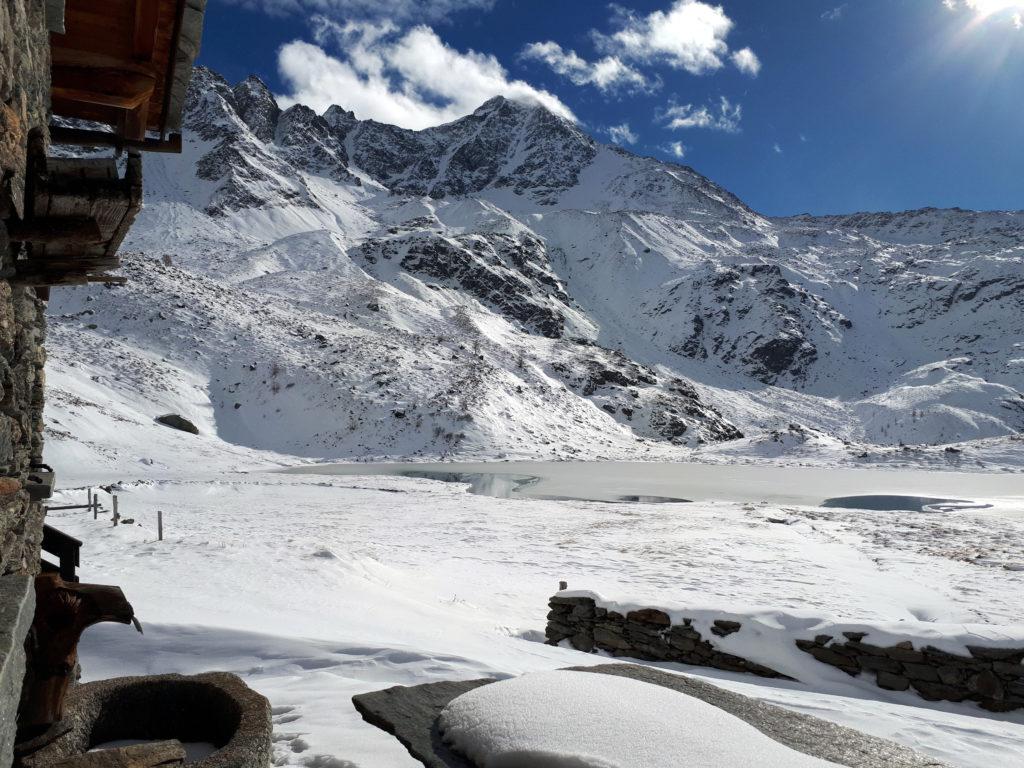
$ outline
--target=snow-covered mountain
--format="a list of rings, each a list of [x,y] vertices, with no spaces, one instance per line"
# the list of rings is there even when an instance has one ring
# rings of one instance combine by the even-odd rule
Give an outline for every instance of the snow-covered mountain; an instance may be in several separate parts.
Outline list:
[[[184,154],[146,157],[146,204],[124,249],[128,287],[60,290],[51,303],[51,411],[59,421],[49,439],[68,440],[92,409],[113,408],[119,418],[149,429],[154,415],[173,410],[193,420],[204,433],[243,446],[308,457],[486,455],[666,458],[692,448],[770,455],[812,449],[851,459],[886,454],[885,445],[964,443],[1009,452],[1024,425],[1024,212],[978,213],[954,209],[826,217],[765,218],[692,169],[599,144],[575,125],[539,107],[497,97],[450,124],[416,132],[361,119],[338,105],[319,115],[302,105],[282,111],[263,82],[253,76],[234,86],[200,67],[189,90]],[[98,379],[117,404],[105,406],[90,391]],[[962,447],[929,453],[953,463],[963,461]]]

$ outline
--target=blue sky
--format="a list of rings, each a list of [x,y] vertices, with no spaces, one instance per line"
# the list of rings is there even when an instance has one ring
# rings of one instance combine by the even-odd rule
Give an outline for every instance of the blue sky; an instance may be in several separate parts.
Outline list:
[[[497,93],[540,102],[576,121],[602,141],[614,141],[635,152],[689,164],[766,214],[833,213],[932,206],[995,209],[1024,209],[1024,0],[721,0],[628,0],[615,4],[586,0],[209,0],[201,61],[233,82],[257,72],[286,105],[297,100],[321,110],[333,101],[365,117],[418,128],[459,117]]]

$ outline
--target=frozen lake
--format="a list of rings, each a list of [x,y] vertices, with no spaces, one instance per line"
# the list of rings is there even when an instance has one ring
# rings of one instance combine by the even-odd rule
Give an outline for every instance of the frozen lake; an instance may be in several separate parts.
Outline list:
[[[560,499],[612,502],[658,502],[719,501],[845,507],[858,509],[947,511],[958,508],[970,508],[1001,515],[1024,518],[1024,474],[999,474],[898,470],[625,462],[492,462],[394,463],[325,464],[289,468],[288,473],[332,475],[393,475],[469,483],[471,492],[507,498]]]

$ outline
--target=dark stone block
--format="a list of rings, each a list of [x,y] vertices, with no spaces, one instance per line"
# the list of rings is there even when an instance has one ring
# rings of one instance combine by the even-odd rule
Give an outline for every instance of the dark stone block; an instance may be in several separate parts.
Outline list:
[[[1021,663],[1024,658],[1024,649],[1004,649],[988,648],[973,646],[968,646],[969,652],[976,658],[991,661],[1001,661],[1015,663]]]
[[[992,663],[992,670],[997,674],[1003,677],[1012,678],[1024,678],[1024,664],[996,661]]]
[[[968,673],[962,668],[950,666],[947,666],[938,668],[937,672],[939,680],[945,685],[958,686],[962,686],[966,684]]]
[[[860,664],[863,669],[872,671],[885,672],[896,674],[902,672],[902,665],[898,662],[887,657],[865,656],[860,659]]]
[[[986,670],[970,678],[967,685],[968,689],[972,692],[985,699],[996,700],[1000,700],[1004,698],[1005,692],[1003,684],[996,674],[990,670]]]
[[[593,640],[595,645],[600,648],[607,650],[615,649],[618,650],[625,650],[630,647],[628,642],[620,635],[610,631],[604,627],[595,627],[593,634]]]
[[[712,629],[711,630],[713,634],[724,637],[737,632],[741,629],[742,626],[740,622],[728,620],[714,620]]]
[[[832,635],[823,634],[815,635],[814,643],[820,645],[826,645],[834,639]]]
[[[671,621],[667,613],[657,609],[647,608],[638,610],[629,612],[626,617],[628,621],[643,624],[648,624],[661,627],[670,627]]]
[[[920,695],[927,700],[932,701],[946,700],[956,702],[962,701],[968,697],[967,692],[961,689],[939,683],[919,680],[912,680],[911,684]]]
[[[845,644],[845,647],[857,652],[859,654],[869,656],[877,656],[881,657],[886,655],[886,649],[879,646],[863,643],[859,641],[850,641]],[[854,633],[857,634],[864,634],[862,633]]]
[[[846,631],[841,633],[849,640],[856,642],[863,640],[868,634],[867,632],[858,632]]]
[[[177,414],[164,414],[154,419],[159,423],[177,430],[196,435],[200,434],[198,428],[189,420]]]
[[[897,691],[907,691],[911,683],[906,677],[882,671],[880,671],[877,676],[876,680],[878,687],[888,690]]]
[[[859,665],[857,661],[846,654],[839,653],[836,649],[816,646],[808,651],[813,657],[819,661],[842,669],[849,674],[856,675],[859,671]]]
[[[904,675],[913,680],[938,683],[940,679],[936,669],[925,664],[907,663],[903,663]]]
[[[925,655],[918,651],[906,648],[903,643],[898,645],[885,649],[887,656],[897,661],[909,663],[922,663],[926,661]],[[910,646],[910,643],[905,644]]]

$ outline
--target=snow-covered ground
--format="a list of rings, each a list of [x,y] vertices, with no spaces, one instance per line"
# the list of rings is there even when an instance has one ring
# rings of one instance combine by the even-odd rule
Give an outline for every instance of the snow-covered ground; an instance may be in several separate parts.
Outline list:
[[[1024,521],[971,510],[939,513],[876,512],[751,503],[641,504],[494,498],[468,493],[465,485],[404,477],[292,475],[263,471],[276,465],[272,457],[248,455],[250,472],[242,472],[237,449],[200,450],[191,464],[154,442],[150,454],[164,469],[162,479],[146,479],[146,466],[128,464],[104,474],[107,481],[117,480],[121,514],[135,522],[117,527],[81,511],[54,511],[49,522],[84,541],[82,578],[122,586],[146,628],[142,636],[116,624],[91,628],[81,644],[86,678],[164,671],[231,670],[269,697],[274,707],[276,758],[281,766],[414,766],[398,742],[361,721],[348,700],[353,694],[399,684],[493,675],[500,677],[602,660],[598,657],[541,644],[548,599],[563,579],[573,587],[642,599],[657,604],[805,612],[926,631],[941,624],[992,624],[993,631],[1018,632],[1024,556]],[[1012,765],[1024,747],[1024,714],[991,715],[970,704],[929,704],[911,694],[885,692],[822,666],[821,676],[808,684],[755,680],[711,670],[688,669],[742,692],[898,740],[960,766]],[[61,451],[59,442],[48,457],[64,470],[64,488],[102,479]],[[62,491],[56,502],[84,500],[85,489]],[[165,541],[156,541],[156,510],[164,511]],[[193,437],[164,428],[166,442]],[[118,424],[96,439],[114,440]]]

